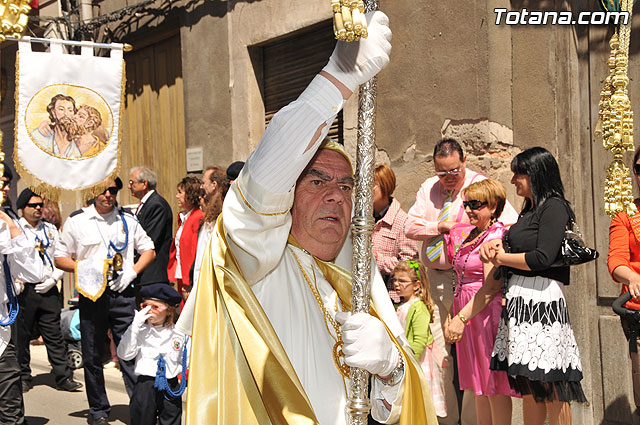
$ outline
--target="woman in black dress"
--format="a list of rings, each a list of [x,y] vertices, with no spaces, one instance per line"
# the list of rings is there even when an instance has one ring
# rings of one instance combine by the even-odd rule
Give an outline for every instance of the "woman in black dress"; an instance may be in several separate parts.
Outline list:
[[[571,423],[570,401],[586,402],[581,385],[582,371],[578,348],[570,322],[564,294],[564,286],[569,284],[569,267],[551,267],[559,254],[565,228],[572,213],[566,200],[557,162],[549,151],[541,147],[533,147],[519,154],[512,160],[511,169],[514,174],[511,182],[516,188],[516,193],[525,198],[524,206],[518,220],[509,230],[502,241],[489,241],[481,248],[481,258],[500,267],[505,279],[504,292],[506,300],[498,330],[491,361],[491,370],[507,370],[511,386],[523,395],[524,425],[544,424],[547,414],[551,425]]]

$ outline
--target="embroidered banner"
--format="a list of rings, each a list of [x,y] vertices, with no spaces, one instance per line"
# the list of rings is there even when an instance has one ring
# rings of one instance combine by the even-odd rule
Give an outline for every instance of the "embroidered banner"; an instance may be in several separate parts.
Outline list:
[[[85,199],[101,192],[106,188],[106,180],[116,177],[119,171],[119,134],[124,91],[124,66],[122,44],[113,44],[109,57],[94,56],[93,42],[83,43],[80,55],[64,53],[60,40],[51,39],[49,52],[33,52],[28,36],[20,41],[17,61],[15,130],[16,136],[16,147],[14,151],[14,163],[20,175],[28,186],[35,192],[56,200],[67,191],[83,191]]]

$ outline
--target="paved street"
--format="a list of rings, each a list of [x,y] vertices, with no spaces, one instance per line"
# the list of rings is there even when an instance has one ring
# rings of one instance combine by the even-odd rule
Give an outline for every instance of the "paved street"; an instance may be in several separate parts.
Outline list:
[[[31,345],[31,365],[33,376],[34,388],[24,394],[25,412],[29,425],[41,425],[45,424],[56,425],[62,424],[66,425],[87,424],[89,411],[85,390],[73,393],[56,390],[53,377],[50,373],[51,368],[48,362],[44,345]],[[109,419],[111,424],[130,424],[128,405],[129,401],[119,369],[104,369],[107,393],[112,407],[111,414]],[[79,369],[74,372],[75,379],[84,384],[83,370]]]

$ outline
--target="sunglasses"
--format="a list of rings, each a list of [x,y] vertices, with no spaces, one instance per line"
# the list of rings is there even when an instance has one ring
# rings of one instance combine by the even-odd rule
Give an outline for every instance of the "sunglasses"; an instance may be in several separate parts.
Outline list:
[[[155,312],[163,311],[167,309],[167,306],[165,305],[159,305],[143,303],[141,304],[141,308],[146,308],[148,305],[152,311],[157,311]]]
[[[42,208],[44,207],[44,203],[42,202],[38,203],[27,203],[26,206],[31,208],[35,208],[39,207]]]
[[[103,195],[107,193],[108,192],[112,195],[117,195],[118,191],[118,188],[116,187],[107,187],[103,193]]]
[[[461,171],[460,168],[457,168],[452,170],[446,171],[436,171],[436,175],[441,178],[450,175],[455,176],[459,175]]]
[[[638,164],[634,164],[633,169],[634,174],[636,175],[640,175],[640,163],[636,163]]]
[[[464,208],[468,208],[472,210],[477,210],[488,204],[488,201],[470,200],[468,201],[463,201],[463,204]]]

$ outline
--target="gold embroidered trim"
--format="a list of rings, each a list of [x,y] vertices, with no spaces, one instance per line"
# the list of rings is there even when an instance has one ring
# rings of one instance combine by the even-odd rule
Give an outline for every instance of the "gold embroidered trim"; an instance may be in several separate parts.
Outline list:
[[[287,214],[291,209],[291,207],[288,207],[285,211],[281,212],[273,213],[265,213],[258,211],[249,204],[242,192],[238,183],[238,181],[236,178],[235,182],[238,192],[240,195],[243,201],[248,208],[255,213],[264,216],[275,216]]]

